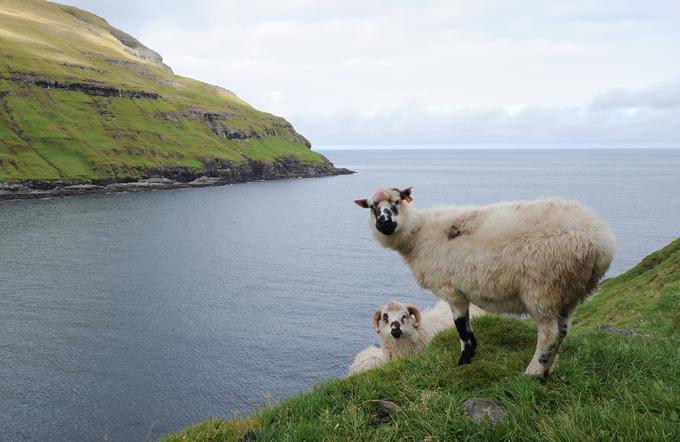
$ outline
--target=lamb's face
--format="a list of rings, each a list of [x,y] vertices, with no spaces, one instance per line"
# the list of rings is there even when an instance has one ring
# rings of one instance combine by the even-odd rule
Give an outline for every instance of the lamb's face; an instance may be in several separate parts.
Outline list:
[[[420,312],[415,306],[394,301],[390,301],[387,305],[378,308],[374,314],[374,327],[376,331],[380,336],[381,340],[398,339],[407,339],[417,333],[417,330],[420,324]]]
[[[411,187],[400,191],[398,188],[384,188],[376,191],[370,199],[355,200],[355,203],[361,207],[370,208],[370,222],[377,232],[383,235],[389,236],[395,233],[403,223],[402,220],[407,209],[406,204],[412,200],[411,195]]]

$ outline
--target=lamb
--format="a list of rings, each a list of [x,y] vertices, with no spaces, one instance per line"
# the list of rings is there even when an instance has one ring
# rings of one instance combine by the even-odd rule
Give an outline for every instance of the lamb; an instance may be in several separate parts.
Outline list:
[[[453,317],[449,305],[441,300],[433,308],[422,313],[418,308],[410,304],[403,304],[397,301],[390,301],[389,303],[376,309],[373,318],[373,324],[375,331],[379,334],[381,347],[371,346],[361,351],[355,358],[349,369],[350,375],[366,371],[381,365],[396,357],[417,353],[428,345],[436,333],[453,326]]]
[[[469,307],[472,302],[488,312],[526,314],[534,318],[539,328],[535,353],[524,373],[545,378],[550,374],[562,343],[568,332],[570,318],[578,304],[594,291],[598,283],[608,269],[615,253],[615,238],[608,226],[591,210],[574,201],[558,198],[499,203],[481,207],[437,207],[421,210],[412,207],[412,189],[383,188],[375,192],[371,198],[356,200],[358,206],[370,209],[369,222],[372,233],[381,245],[399,252],[421,286],[449,303],[460,339],[461,349],[458,365],[469,364],[475,353],[477,342],[469,321]]]

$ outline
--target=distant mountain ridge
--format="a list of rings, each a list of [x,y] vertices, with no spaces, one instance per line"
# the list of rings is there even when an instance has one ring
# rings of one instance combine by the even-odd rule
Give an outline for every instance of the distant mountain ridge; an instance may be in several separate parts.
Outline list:
[[[176,75],[163,62],[162,56],[94,14],[69,6],[38,0],[0,0],[0,169],[0,198],[18,194],[30,196],[47,191],[59,194],[93,192],[106,185],[128,183],[130,189],[179,185],[203,185],[285,177],[330,175],[350,172],[335,168],[324,156],[310,150],[311,144],[284,119],[255,109],[228,90]],[[130,183],[155,178],[136,187]]]

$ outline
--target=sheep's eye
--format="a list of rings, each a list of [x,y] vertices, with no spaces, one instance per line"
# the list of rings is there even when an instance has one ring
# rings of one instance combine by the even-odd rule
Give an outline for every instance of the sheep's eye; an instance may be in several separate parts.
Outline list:
[[[406,320],[408,316],[407,315],[403,315],[402,318],[402,322]]]
[[[388,316],[385,312],[383,315],[383,319],[386,323],[388,320]]]
[[[394,202],[394,205],[397,205],[401,202],[398,200]]]

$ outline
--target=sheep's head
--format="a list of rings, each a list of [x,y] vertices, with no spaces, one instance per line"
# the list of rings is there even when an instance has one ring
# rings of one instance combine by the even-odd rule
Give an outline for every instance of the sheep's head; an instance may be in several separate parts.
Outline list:
[[[404,336],[408,337],[416,333],[421,321],[421,314],[417,307],[410,304],[403,304],[397,301],[390,301],[389,303],[375,310],[373,320],[373,324],[376,331],[380,335],[381,339],[387,339],[391,338],[398,339]]]
[[[372,224],[378,232],[384,235],[391,235],[397,231],[400,225],[408,204],[412,201],[411,193],[413,189],[410,187],[403,190],[395,188],[388,188],[378,189],[371,198],[367,199],[355,200],[354,202],[361,207],[371,209],[370,219]]]

